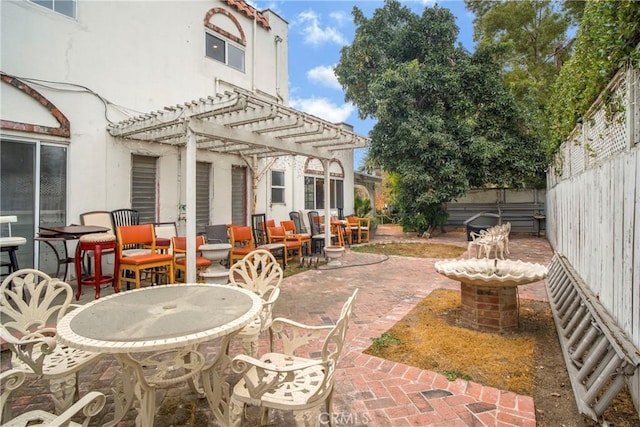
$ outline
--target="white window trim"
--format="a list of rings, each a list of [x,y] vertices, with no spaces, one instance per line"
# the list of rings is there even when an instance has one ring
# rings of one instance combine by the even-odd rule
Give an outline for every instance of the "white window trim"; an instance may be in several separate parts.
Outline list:
[[[37,3],[33,0],[28,0],[32,3],[38,7],[48,10],[57,14],[57,15],[66,17],[75,20],[77,19],[77,0],[67,0],[73,2],[73,13],[72,15],[68,15],[61,12],[55,9],[55,3],[61,0],[51,0],[52,2],[52,7],[49,7],[45,5]]]
[[[220,61],[217,59],[207,54],[207,46],[205,45],[205,57],[209,59],[223,64],[233,69],[244,73],[246,70],[246,50],[244,47],[234,43],[220,34],[214,32],[207,29],[205,32],[205,44],[207,39],[207,34],[220,40],[226,45],[224,50],[225,54],[224,62]],[[243,68],[239,68],[229,63],[229,45],[237,49],[243,53]]]
[[[271,170],[270,179],[271,177],[270,194],[270,201],[272,205],[275,204],[282,205],[286,204],[286,180],[285,182],[286,175],[284,170]],[[274,185],[273,180],[273,173],[278,173],[282,174],[283,185]],[[282,201],[273,201],[273,190],[275,189],[282,190]]]

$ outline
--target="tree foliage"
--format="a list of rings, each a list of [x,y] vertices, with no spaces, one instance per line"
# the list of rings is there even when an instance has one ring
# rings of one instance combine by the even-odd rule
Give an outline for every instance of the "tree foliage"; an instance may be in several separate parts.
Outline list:
[[[616,72],[627,61],[638,61],[640,54],[637,46],[640,41],[640,2],[631,0],[620,1],[588,1],[585,5],[580,27],[576,38],[574,55],[563,67],[558,78],[552,87],[551,94],[546,107],[550,123],[549,127],[548,152],[553,155],[575,126],[578,118],[583,117]]]
[[[548,99],[550,86],[555,80],[562,64],[568,57],[570,42],[566,37],[567,29],[580,15],[580,2],[565,2],[562,9],[559,3],[548,0],[525,0],[521,1],[505,0],[499,1],[465,0],[466,7],[476,15],[474,22],[474,39],[481,46],[491,46],[497,49],[496,59],[502,66],[504,80],[518,99],[526,100],[536,111],[542,111]]]
[[[396,206],[402,214],[405,226],[422,230],[444,222],[442,204],[462,195],[470,188],[490,184],[520,187],[541,177],[545,167],[540,141],[528,127],[531,120],[502,82],[499,65],[494,61],[496,51],[482,46],[472,55],[456,44],[458,29],[450,10],[438,7],[425,8],[422,15],[418,16],[395,0],[386,0],[383,8],[376,10],[371,18],[366,18],[356,6],[353,10],[356,33],[352,45],[343,47],[336,74],[346,93],[346,99],[357,105],[360,116],[377,118],[377,123],[371,132],[372,144],[370,152],[373,161],[397,176]]]

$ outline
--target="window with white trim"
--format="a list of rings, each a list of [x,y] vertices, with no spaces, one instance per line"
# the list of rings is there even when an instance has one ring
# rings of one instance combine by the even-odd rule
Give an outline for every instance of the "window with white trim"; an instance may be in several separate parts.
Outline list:
[[[208,32],[205,32],[205,36],[206,56],[223,63],[243,72],[245,71],[245,51],[237,46],[223,39]]]
[[[54,11],[72,18],[76,18],[76,0],[30,0],[34,3]]]
[[[324,178],[311,176],[305,176],[305,194],[304,198],[305,202],[305,209],[311,210],[324,209]],[[343,180],[339,179],[330,179],[330,209],[343,208],[344,206],[344,189]]]
[[[284,171],[271,170],[271,204],[285,204],[285,176]]]

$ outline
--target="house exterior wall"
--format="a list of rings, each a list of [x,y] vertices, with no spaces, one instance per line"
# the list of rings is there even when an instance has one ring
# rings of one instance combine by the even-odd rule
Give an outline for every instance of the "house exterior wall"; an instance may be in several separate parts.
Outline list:
[[[71,138],[2,129],[2,139],[21,138],[60,142],[68,145],[68,222],[77,222],[80,213],[93,210],[110,210],[131,206],[131,159],[133,154],[158,157],[158,192],[157,221],[176,221],[179,217],[179,207],[185,200],[186,155],[184,148],[116,139],[106,132],[107,123],[220,93],[233,85],[273,98],[277,102],[288,105],[288,23],[269,10],[263,12],[270,25],[269,30],[220,0],[91,2],[78,0],[75,20],[26,0],[0,1],[2,72],[20,79],[24,78],[70,120]],[[304,208],[303,166],[306,159],[299,156],[276,160],[286,168],[287,197],[285,206],[270,206],[267,195],[270,189],[268,170],[258,182],[256,210],[278,219],[287,219],[289,211]],[[213,171],[210,223],[231,223],[231,171],[234,166],[247,166],[244,160],[236,156],[198,151],[196,160],[211,163]],[[245,71],[241,72],[205,56],[205,15],[214,8],[224,12],[213,14],[210,22],[228,32],[245,36]],[[42,106],[7,84],[1,84],[2,116],[16,122],[57,125]],[[351,150],[337,154],[345,170],[345,204],[353,205],[353,156]],[[261,171],[272,162],[263,159],[254,170]],[[42,84],[35,84],[33,79],[41,80]]]

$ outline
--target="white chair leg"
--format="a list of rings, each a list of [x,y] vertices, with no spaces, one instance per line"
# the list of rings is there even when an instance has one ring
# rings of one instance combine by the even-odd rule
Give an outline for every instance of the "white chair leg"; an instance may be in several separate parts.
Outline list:
[[[472,249],[474,245],[474,242],[469,242],[468,245],[468,258],[471,258]]]
[[[229,427],[241,427],[245,408],[245,404],[241,402],[234,399],[231,399],[229,403]]]
[[[56,415],[60,415],[70,407],[79,397],[77,377],[77,373],[60,378],[52,379],[49,380],[49,385],[52,395],[52,399],[54,403],[55,411]]]
[[[265,425],[265,426],[270,424],[269,421],[270,413],[269,408],[262,408],[261,425]]]

